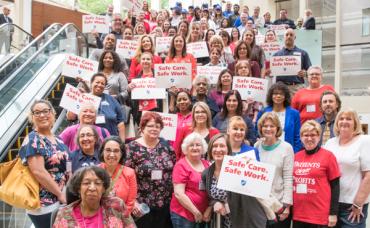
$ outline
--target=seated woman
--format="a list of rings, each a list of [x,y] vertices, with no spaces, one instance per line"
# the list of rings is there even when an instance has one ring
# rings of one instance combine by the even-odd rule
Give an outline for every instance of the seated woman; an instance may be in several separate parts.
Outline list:
[[[79,129],[76,136],[76,141],[78,145],[79,149],[69,154],[69,159],[72,164],[72,174],[78,169],[82,167],[85,167],[99,164],[100,162],[98,149],[99,149],[101,142],[99,136],[95,127],[91,125],[82,125]]]
[[[108,173],[102,168],[95,166],[91,166],[82,168],[75,172],[68,184],[68,189],[77,197],[75,202],[68,202],[69,204],[59,210],[55,221],[53,225],[54,228],[83,227],[136,227],[132,219],[124,217],[126,210],[124,203],[121,199],[114,197],[109,197],[103,196],[110,185],[110,179]]]
[[[210,216],[211,208],[208,208],[208,200],[206,191],[200,187],[201,177],[201,173],[209,166],[209,162],[203,159],[202,160],[202,155],[206,153],[207,149],[207,144],[201,135],[194,132],[187,136],[182,143],[182,151],[184,152],[185,156],[176,163],[174,167],[172,176],[173,178],[174,193],[172,196],[170,207],[172,224],[173,224],[174,228],[194,227],[196,223],[209,222]]]
[[[106,139],[103,143],[100,150],[100,158],[101,162],[100,166],[107,171],[111,179],[111,187],[108,193],[111,196],[116,196],[122,199],[127,207],[125,217],[129,217],[133,209],[135,202],[137,194],[137,185],[135,171],[131,168],[124,166],[126,155],[126,150],[125,146],[122,142],[119,137],[113,136]]]
[[[254,125],[251,119],[247,115],[243,115],[243,105],[240,94],[237,90],[231,90],[226,94],[223,106],[222,111],[220,112],[213,118],[212,125],[216,128],[221,132],[226,133],[227,129],[230,124],[230,119],[235,116],[239,116],[243,119],[247,126],[245,136],[245,140],[247,140],[250,145],[254,145],[257,139],[256,135],[256,130],[254,129]]]

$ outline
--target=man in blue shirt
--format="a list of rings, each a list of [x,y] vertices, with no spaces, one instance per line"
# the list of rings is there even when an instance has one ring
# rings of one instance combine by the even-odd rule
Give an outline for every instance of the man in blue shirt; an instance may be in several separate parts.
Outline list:
[[[247,15],[247,20],[252,20],[253,22],[254,24],[254,22],[253,18],[249,16],[249,7],[246,5],[244,5],[242,9],[242,13],[248,14]],[[241,17],[238,17],[235,22],[234,25],[235,27],[239,27],[242,23],[241,21]]]
[[[311,66],[311,62],[309,56],[307,52],[295,46],[295,41],[296,37],[295,32],[293,29],[289,28],[290,29],[287,29],[284,35],[284,47],[279,51],[274,54],[274,56],[300,56],[301,58],[301,69],[297,74],[296,76],[277,76],[277,77],[276,81],[280,81],[287,85],[289,89],[292,96],[293,98],[294,93],[300,89],[304,88],[304,78],[307,74],[307,69]]]
[[[287,18],[287,10],[285,9],[281,9],[280,12],[280,18],[275,20],[273,24],[276,25],[280,25],[285,24],[287,28],[297,29],[296,28],[296,24],[295,26],[294,21]]]
[[[223,11],[223,16],[228,19],[233,13],[231,9],[232,8],[232,4],[229,0],[226,4],[226,7],[224,13]]]

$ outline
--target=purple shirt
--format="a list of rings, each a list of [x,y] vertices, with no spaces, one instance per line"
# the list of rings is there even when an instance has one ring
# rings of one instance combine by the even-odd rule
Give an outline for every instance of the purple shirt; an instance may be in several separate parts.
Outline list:
[[[211,91],[209,95],[209,99],[210,99],[214,100],[217,105],[220,109],[221,110],[223,106],[224,102],[224,98],[226,94],[222,94],[224,93],[218,91],[215,89]]]
[[[74,151],[80,148],[78,146],[76,143],[76,138],[77,132],[80,126],[80,124],[76,124],[66,128],[59,136],[63,141],[65,145],[67,145],[69,149],[69,151]],[[107,129],[94,125],[94,126],[96,129],[101,140],[103,141],[105,138],[110,136],[110,134]],[[104,130],[104,134],[103,132]]]

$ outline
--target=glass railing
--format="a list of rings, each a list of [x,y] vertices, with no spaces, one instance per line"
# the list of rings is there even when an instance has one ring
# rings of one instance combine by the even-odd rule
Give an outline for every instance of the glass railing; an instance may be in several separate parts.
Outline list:
[[[11,53],[3,56],[6,58],[6,62],[5,59],[1,65],[0,61],[0,86],[7,80],[9,79],[9,75],[11,75],[35,53],[63,26],[59,23],[55,23],[48,27],[44,32],[34,39],[30,40],[25,37],[20,36],[22,35],[16,36],[15,31],[14,34],[14,38],[16,38],[12,44],[10,49]],[[14,27],[14,31],[22,30],[19,27],[13,24],[5,24],[4,29],[10,29],[10,27]],[[6,51],[5,45],[3,45],[1,50]],[[0,28],[3,27],[3,24]]]
[[[15,24],[5,23],[0,26],[0,53],[1,57],[0,62],[2,62],[2,58],[3,56],[12,55],[16,54],[18,52],[30,43],[34,38],[31,34]]]

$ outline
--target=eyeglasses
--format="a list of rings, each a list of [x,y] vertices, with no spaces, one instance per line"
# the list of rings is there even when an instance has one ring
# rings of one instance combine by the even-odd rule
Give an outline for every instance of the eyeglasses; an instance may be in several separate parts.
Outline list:
[[[33,111],[32,114],[36,117],[40,117],[42,113],[44,116],[45,116],[50,114],[51,110],[52,109],[43,109],[45,110],[37,111]]]
[[[320,136],[317,134],[304,134],[303,133],[302,138],[314,138]]]
[[[105,152],[109,154],[112,153],[117,154],[121,152],[119,149],[117,149],[113,150],[109,148],[105,148],[104,151]]]

